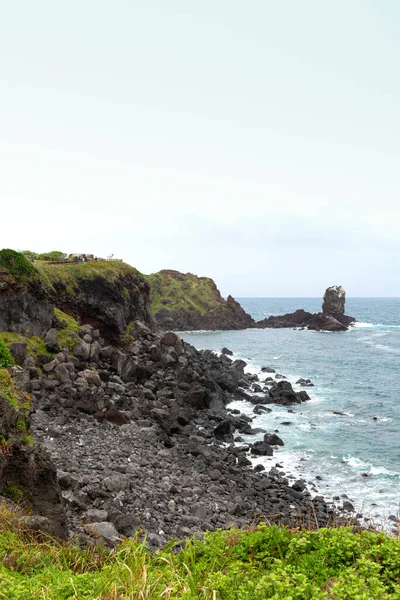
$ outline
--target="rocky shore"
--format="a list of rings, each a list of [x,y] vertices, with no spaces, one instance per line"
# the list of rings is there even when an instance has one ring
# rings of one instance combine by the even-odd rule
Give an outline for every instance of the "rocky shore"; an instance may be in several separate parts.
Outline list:
[[[305,328],[317,331],[346,331],[351,324],[355,322],[355,318],[345,315],[345,291],[342,286],[332,286],[326,289],[323,300],[321,312],[313,314],[302,309],[298,309],[292,313],[270,317],[256,322],[230,294],[226,300],[222,297],[216,285],[212,279],[204,277],[198,277],[190,273],[185,274],[171,270],[164,270],[146,277],[151,289],[152,310],[158,327],[164,330],[182,331],[201,330],[236,330],[252,328]]]
[[[225,406],[234,399],[244,398],[255,404],[255,411],[268,410],[275,404],[289,405],[308,401],[306,391],[295,392],[288,381],[259,383],[257,376],[244,374],[245,362],[207,351],[199,352],[172,333],[155,334],[138,322],[135,342],[123,349],[106,345],[97,331],[87,324],[78,331],[77,343],[71,356],[62,351],[54,357],[42,356],[41,372],[23,354],[23,348],[18,348],[19,359],[29,376],[24,385],[35,396],[31,430],[42,446],[48,450],[57,470],[57,477],[62,493],[70,535],[92,542],[100,536],[112,545],[120,536],[132,536],[138,528],[146,530],[150,545],[160,546],[172,537],[181,537],[197,531],[235,525],[242,526],[261,519],[289,524],[316,519],[321,526],[330,519],[330,511],[322,497],[311,498],[304,481],[290,481],[274,467],[267,473],[261,465],[253,469],[250,457],[273,455],[274,446],[284,443],[276,434],[252,429],[250,419],[243,415],[230,413]],[[237,445],[241,434],[261,434],[264,438],[251,444]]]
[[[246,374],[244,360],[233,360],[227,348],[218,356],[210,351],[198,351],[174,333],[156,331],[149,310],[148,288],[136,272],[130,274],[128,265],[118,265],[110,280],[88,266],[78,272],[47,271],[47,281],[27,272],[21,279],[23,260],[11,255],[19,270],[0,269],[4,304],[7,298],[12,302],[13,312],[4,311],[8,333],[1,335],[2,353],[10,351],[17,366],[0,370],[0,495],[19,501],[33,512],[32,528],[81,539],[82,543],[113,544],[123,536],[133,536],[138,529],[147,533],[149,547],[158,547],[175,538],[210,529],[249,525],[260,520],[289,524],[327,524],[333,513],[321,496],[312,497],[304,480],[289,480],[275,465],[268,472],[256,457],[273,456],[276,448],[285,442],[274,432],[252,428],[252,418],[226,407],[234,400],[243,399],[253,404],[255,415],[272,410],[274,405],[289,406],[308,401],[307,391],[296,392],[287,380]],[[54,308],[56,288],[65,291],[58,296],[63,308],[76,312],[86,323],[80,326],[70,316]],[[42,337],[30,338],[29,317],[35,313]],[[243,435],[254,436],[254,442],[244,443]]]

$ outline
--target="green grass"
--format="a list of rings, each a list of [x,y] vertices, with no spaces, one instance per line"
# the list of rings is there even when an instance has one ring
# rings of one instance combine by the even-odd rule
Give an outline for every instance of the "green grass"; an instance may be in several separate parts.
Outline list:
[[[55,353],[50,353],[46,348],[44,340],[38,336],[28,337],[12,332],[0,332],[0,350],[1,348],[1,344],[5,344],[7,347],[16,342],[23,342],[27,343],[27,353],[37,360],[38,354],[48,354],[52,355]],[[66,327],[58,330],[58,339],[61,347],[66,346],[70,351],[76,344],[76,338],[71,335],[79,329],[80,325],[73,317],[56,308],[54,311],[55,315],[58,319],[66,324]]]
[[[170,310],[174,310],[181,308],[186,310],[191,309],[196,309],[202,314],[216,310],[224,309],[225,302],[212,279],[204,277],[198,277],[190,273],[183,274],[173,271],[164,270],[147,276],[151,291],[151,304],[152,312],[156,313],[160,310],[166,308]]]
[[[58,330],[58,340],[61,347],[66,347],[71,351],[77,342],[76,338],[72,334],[76,333],[80,326],[74,317],[67,314],[56,308],[55,307],[54,313],[58,320],[67,326],[63,328]]]
[[[125,541],[112,552],[96,546],[80,548],[73,544],[57,543],[49,538],[40,541],[24,530],[24,521],[3,504],[0,508],[0,598],[20,600],[40,599],[49,600],[141,600],[145,599],[218,600],[296,600],[349,599],[360,600],[400,598],[400,541],[380,533],[354,533],[350,528],[322,529],[315,531],[300,531],[263,525],[245,531],[235,530],[207,533],[202,541],[188,540],[181,550],[174,549],[171,544],[159,552],[151,553],[147,551],[144,541],[138,538]]]
[[[47,264],[38,260],[35,264],[45,286],[49,289],[54,289],[53,285],[61,282],[64,284],[68,293],[74,294],[79,283],[79,280],[88,279],[104,278],[110,282],[114,282],[118,279],[129,275],[134,277],[139,285],[145,282],[143,275],[133,267],[120,261],[78,263],[64,264]]]
[[[15,386],[14,382],[10,374],[7,369],[1,367],[0,372],[0,396],[5,399],[8,404],[14,408],[18,409],[20,404],[20,395],[17,390]]]
[[[29,281],[37,278],[37,271],[30,261],[21,253],[11,249],[2,249],[0,252],[0,269],[4,269],[14,277],[20,284],[24,284]]]
[[[4,342],[8,346],[13,343],[18,342],[27,342],[27,353],[36,358],[38,354],[48,354],[48,352],[45,345],[44,340],[37,336],[30,337],[30,338],[17,333],[9,332],[5,332],[1,331],[0,334],[0,341]]]

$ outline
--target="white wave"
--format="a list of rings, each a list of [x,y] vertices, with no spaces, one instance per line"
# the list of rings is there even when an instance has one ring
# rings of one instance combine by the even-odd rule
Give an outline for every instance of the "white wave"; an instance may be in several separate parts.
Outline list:
[[[400,350],[383,344],[376,344],[375,347],[376,348],[383,351],[395,354],[400,354]]]
[[[350,455],[346,455],[348,456],[343,456],[343,462],[347,463],[350,467],[357,468],[365,468],[370,467],[370,464],[365,462],[358,458]]]
[[[396,476],[400,475],[400,473],[395,471],[391,471],[381,466],[377,466],[371,465],[370,470],[369,472],[373,475],[381,475]]]
[[[349,331],[354,330],[360,328],[391,328],[389,329],[396,328],[400,328],[400,325],[396,324],[386,324],[376,323],[362,322],[356,321],[355,323],[351,324]]]
[[[347,463],[349,466],[358,470],[362,470],[370,475],[378,475],[399,476],[400,473],[396,471],[391,471],[382,466],[376,466],[371,463],[362,460],[356,457],[350,456],[352,455],[348,455],[343,457],[343,461]]]
[[[278,360],[282,357],[280,356],[275,356],[274,355],[273,360]]]

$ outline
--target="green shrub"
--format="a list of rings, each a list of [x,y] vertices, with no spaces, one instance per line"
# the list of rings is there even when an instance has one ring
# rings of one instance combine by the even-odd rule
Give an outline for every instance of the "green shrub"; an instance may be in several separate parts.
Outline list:
[[[18,415],[18,416],[15,423],[15,428],[20,431],[25,431],[27,427],[26,424],[25,418],[21,415]]]
[[[63,252],[59,251],[50,251],[50,252],[39,254],[36,257],[37,260],[47,261],[50,262],[54,261],[54,262],[66,260],[67,256],[67,254]]]
[[[21,437],[21,441],[28,445],[28,446],[33,447],[35,446],[35,441],[34,437],[30,434],[27,434]]]
[[[13,358],[9,349],[2,339],[0,339],[0,367],[5,368],[12,366],[14,362]]]
[[[0,267],[7,269],[12,275],[18,279],[25,280],[36,276],[37,272],[35,268],[29,260],[25,258],[23,254],[10,249],[2,249],[0,252]]]
[[[22,490],[16,485],[12,484],[7,484],[3,491],[3,495],[4,497],[9,499],[16,503],[18,503],[22,500],[23,494]]]

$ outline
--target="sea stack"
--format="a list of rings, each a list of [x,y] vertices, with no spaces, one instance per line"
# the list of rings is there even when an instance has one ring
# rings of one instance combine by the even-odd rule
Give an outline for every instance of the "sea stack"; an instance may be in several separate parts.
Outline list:
[[[308,325],[308,329],[314,330],[337,331],[346,331],[351,323],[352,323],[356,320],[352,317],[345,315],[345,298],[346,294],[343,287],[335,285],[327,288],[323,297],[322,312],[316,314]]]
[[[261,328],[307,328],[311,330],[322,331],[346,331],[351,323],[355,322],[355,318],[344,315],[345,305],[345,289],[341,286],[332,286],[326,289],[323,299],[322,312],[314,314],[307,312],[302,309],[298,309],[293,313],[277,316],[271,316],[256,323],[255,326]]]

